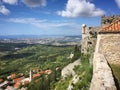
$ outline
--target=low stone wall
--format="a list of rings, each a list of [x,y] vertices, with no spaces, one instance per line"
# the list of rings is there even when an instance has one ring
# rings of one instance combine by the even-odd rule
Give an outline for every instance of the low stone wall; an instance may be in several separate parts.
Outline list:
[[[112,74],[111,68],[109,67],[107,62],[104,56],[103,55],[103,54],[96,53],[94,54],[93,63],[93,77],[91,83],[90,90],[116,90],[116,88],[114,80]]]

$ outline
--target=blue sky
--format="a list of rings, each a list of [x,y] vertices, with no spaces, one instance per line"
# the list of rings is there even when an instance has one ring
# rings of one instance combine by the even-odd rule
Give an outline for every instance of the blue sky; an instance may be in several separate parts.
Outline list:
[[[99,26],[100,24],[100,17],[103,15],[107,15],[107,16],[115,14],[116,15],[120,14],[120,0],[0,0],[0,35],[80,35],[81,33],[81,24],[87,24],[87,26]]]

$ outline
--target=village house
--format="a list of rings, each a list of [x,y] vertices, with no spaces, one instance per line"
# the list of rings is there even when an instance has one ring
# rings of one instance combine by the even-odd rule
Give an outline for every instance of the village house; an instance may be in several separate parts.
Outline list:
[[[0,77],[0,81],[1,85],[0,83],[0,89],[9,90],[15,90],[19,88],[21,86],[19,85],[24,85],[29,84],[32,80],[33,79],[38,77],[42,74],[47,74],[48,75],[52,73],[53,72],[49,69],[45,70],[42,70],[38,68],[37,68],[33,70],[30,70],[29,75],[30,76],[26,78],[25,79],[24,74],[20,74],[18,78],[18,75],[14,73],[10,74],[12,75],[7,76],[7,78],[8,80],[11,79],[11,81],[5,81],[1,78]],[[11,84],[13,85],[10,85]]]
[[[0,79],[0,83],[2,83],[4,81],[1,77]]]

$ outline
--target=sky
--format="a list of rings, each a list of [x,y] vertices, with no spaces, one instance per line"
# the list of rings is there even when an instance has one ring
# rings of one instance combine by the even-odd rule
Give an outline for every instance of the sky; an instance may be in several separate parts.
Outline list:
[[[86,24],[88,26],[100,26],[100,24],[101,16],[106,15],[106,16],[115,15],[119,15],[120,13],[120,0],[0,0],[0,35],[81,35],[81,26],[82,24]]]

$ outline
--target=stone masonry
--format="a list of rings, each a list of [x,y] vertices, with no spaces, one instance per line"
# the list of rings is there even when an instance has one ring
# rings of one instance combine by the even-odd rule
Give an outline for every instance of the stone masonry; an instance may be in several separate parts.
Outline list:
[[[117,90],[117,88],[116,88],[114,80],[111,69],[109,66],[109,64],[119,64],[120,66],[120,16],[113,16],[109,17],[102,17],[102,26],[104,26],[105,23],[105,27],[103,27],[102,27],[97,36],[97,42],[95,50],[95,52],[93,60],[93,75],[90,87],[90,90]],[[107,25],[106,23],[107,20]]]
[[[90,90],[116,90],[116,88],[113,76],[112,77],[112,72],[110,67],[109,67],[107,62],[103,54],[97,53],[94,54],[93,65],[93,75],[90,87]]]
[[[99,41],[98,52],[104,54],[105,57],[110,64],[119,64],[120,66],[120,33],[116,34],[99,34],[98,36],[100,40]]]

